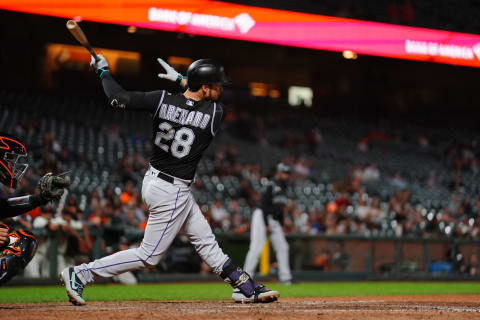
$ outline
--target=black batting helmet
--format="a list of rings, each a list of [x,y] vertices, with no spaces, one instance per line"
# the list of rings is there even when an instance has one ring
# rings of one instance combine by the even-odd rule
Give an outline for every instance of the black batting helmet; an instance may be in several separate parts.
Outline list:
[[[25,173],[29,165],[25,163],[20,163],[21,161],[26,159],[27,153],[27,149],[21,140],[8,134],[0,132],[0,182],[11,188],[16,188],[19,182]]]
[[[226,75],[223,66],[216,61],[212,59],[201,59],[193,62],[189,67],[187,73],[187,84],[188,88],[192,91],[196,91],[200,89],[202,84],[222,84],[220,85],[230,84],[230,80]]]

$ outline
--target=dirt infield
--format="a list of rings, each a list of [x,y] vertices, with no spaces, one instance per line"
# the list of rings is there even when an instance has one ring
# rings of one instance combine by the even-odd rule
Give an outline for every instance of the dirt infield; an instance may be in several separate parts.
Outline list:
[[[410,296],[376,297],[282,299],[277,302],[268,304],[238,304],[228,301],[155,302],[90,302],[86,306],[78,307],[71,306],[68,302],[62,303],[30,304],[0,304],[0,319],[20,319],[24,320],[63,319],[73,320],[98,319],[106,320],[113,319],[179,319],[183,320],[198,319],[219,319],[264,320],[273,319],[277,320],[290,319],[389,319],[480,319],[480,295],[437,295],[433,296]]]

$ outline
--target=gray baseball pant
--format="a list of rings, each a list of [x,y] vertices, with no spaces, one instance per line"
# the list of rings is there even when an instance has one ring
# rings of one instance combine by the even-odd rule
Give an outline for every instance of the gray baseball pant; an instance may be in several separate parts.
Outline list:
[[[188,182],[176,178],[172,184],[157,177],[158,171],[151,167],[144,176],[142,188],[142,199],[146,204],[149,211],[149,216],[142,244],[137,248],[121,251],[86,264],[82,264],[74,267],[74,271],[84,284],[93,282],[98,278],[108,278],[126,272],[157,265],[164,255],[182,226],[183,226],[186,234],[200,256],[213,270],[217,274],[222,273],[222,267],[229,257],[221,250],[209,225],[191,194]]]
[[[266,227],[263,215],[263,211],[260,209],[255,209],[252,215],[250,241],[249,250],[246,257],[244,268],[244,270],[252,276],[258,264],[260,255],[263,249],[267,236]],[[289,262],[289,246],[283,233],[283,229],[280,223],[269,215],[267,219],[270,230],[270,237],[273,249],[275,250],[278,263],[280,281],[290,281],[292,278]]]

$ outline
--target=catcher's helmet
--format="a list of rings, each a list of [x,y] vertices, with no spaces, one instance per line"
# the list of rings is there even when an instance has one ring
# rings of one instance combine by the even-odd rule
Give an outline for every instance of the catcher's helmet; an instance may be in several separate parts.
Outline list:
[[[230,84],[230,79],[225,75],[224,67],[213,59],[201,59],[193,62],[189,67],[187,71],[187,85],[190,90],[195,91],[199,90],[202,84],[222,84],[220,85]]]
[[[25,163],[27,154],[27,150],[24,144],[18,139],[8,134],[0,132],[0,182],[11,188],[16,188],[19,182],[25,173],[29,165]]]

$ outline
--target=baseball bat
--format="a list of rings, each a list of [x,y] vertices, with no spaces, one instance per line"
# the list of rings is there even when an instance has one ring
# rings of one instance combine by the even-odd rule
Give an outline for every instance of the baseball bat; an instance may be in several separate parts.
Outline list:
[[[66,24],[66,27],[79,43],[87,49],[91,54],[97,62],[100,60],[90,45],[87,38],[82,30],[75,20],[68,20]]]

